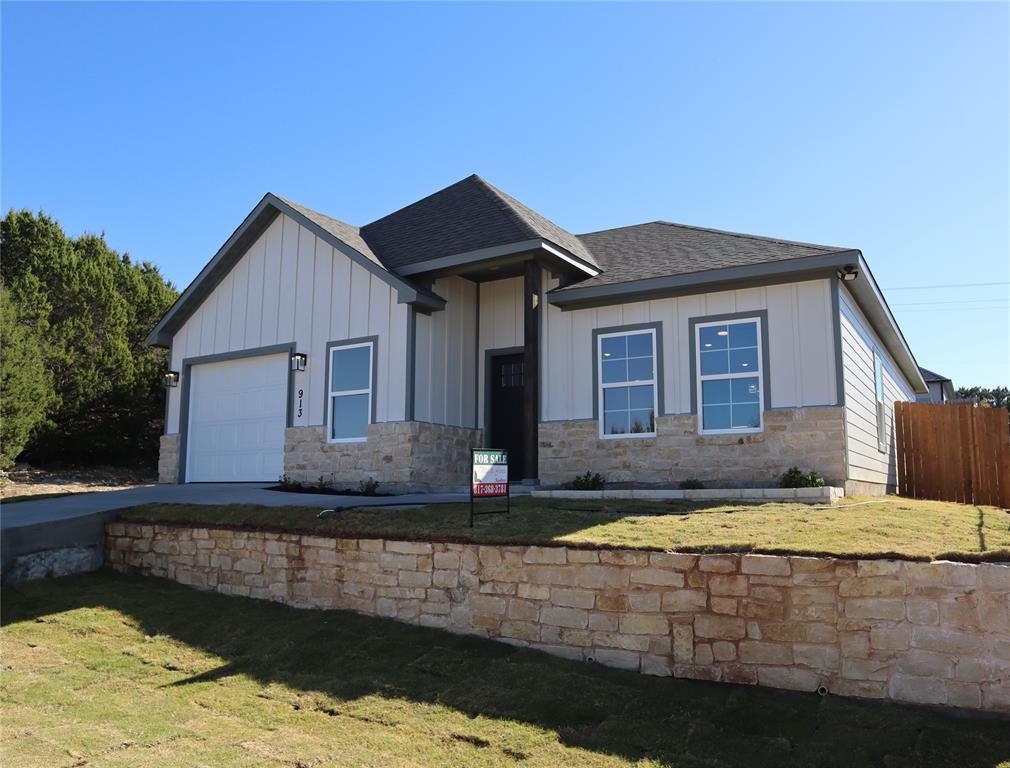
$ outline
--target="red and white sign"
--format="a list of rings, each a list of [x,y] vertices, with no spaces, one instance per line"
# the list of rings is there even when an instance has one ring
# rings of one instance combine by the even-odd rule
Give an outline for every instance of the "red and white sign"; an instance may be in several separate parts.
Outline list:
[[[496,497],[509,495],[508,474],[508,461],[507,450],[474,450],[472,456],[472,497]]]

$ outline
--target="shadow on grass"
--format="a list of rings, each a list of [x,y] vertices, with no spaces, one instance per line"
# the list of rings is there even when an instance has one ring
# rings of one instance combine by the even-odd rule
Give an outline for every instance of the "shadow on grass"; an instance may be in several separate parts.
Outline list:
[[[264,685],[278,683],[306,696],[295,708],[309,707],[331,716],[347,715],[355,700],[369,695],[448,707],[471,718],[481,717],[522,722],[556,733],[561,744],[634,761],[647,759],[674,766],[993,766],[1010,755],[1010,729],[1005,721],[957,718],[922,709],[730,685],[657,678],[568,661],[498,643],[341,611],[299,610],[273,603],[199,592],[159,579],[102,574],[33,583],[5,590],[3,623],[60,620],[52,615],[84,607],[110,608],[136,621],[145,635],[165,635],[224,660],[219,667],[197,674],[182,673],[167,685],[194,690],[242,674]],[[498,749],[479,737],[455,732],[452,737],[488,749]],[[520,752],[501,751],[501,764],[525,758]],[[396,709],[390,708],[390,721],[378,720],[374,727],[396,725]]]

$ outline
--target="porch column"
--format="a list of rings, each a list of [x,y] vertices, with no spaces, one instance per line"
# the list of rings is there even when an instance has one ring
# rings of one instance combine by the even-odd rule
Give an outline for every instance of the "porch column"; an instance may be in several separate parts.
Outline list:
[[[541,272],[536,260],[525,261],[523,294],[524,352],[523,431],[526,442],[524,479],[534,479],[538,477],[539,376],[540,342],[540,317],[539,296],[541,285]]]

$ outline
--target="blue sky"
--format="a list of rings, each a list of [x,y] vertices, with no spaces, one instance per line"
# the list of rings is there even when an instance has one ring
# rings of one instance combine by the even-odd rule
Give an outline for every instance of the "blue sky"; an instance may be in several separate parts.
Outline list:
[[[157,264],[184,288],[266,191],[273,191],[360,225],[476,171],[570,231],[581,232],[658,219],[862,249],[920,363],[965,384],[1010,385],[1010,97],[1007,4],[442,4],[68,4],[4,2],[2,22],[1,206],[47,211],[72,234],[103,230],[113,247]],[[1002,283],[962,288],[888,290],[965,283]]]

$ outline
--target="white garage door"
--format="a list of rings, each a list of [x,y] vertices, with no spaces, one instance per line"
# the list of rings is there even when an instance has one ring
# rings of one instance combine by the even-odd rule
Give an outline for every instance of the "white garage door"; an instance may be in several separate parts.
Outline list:
[[[288,382],[288,353],[194,365],[190,370],[186,481],[193,482],[277,481],[283,471],[284,430],[286,425]]]

